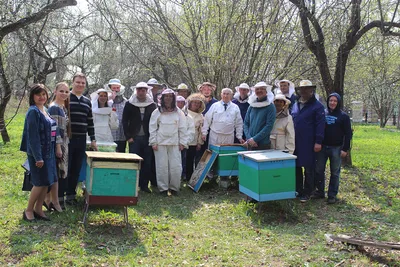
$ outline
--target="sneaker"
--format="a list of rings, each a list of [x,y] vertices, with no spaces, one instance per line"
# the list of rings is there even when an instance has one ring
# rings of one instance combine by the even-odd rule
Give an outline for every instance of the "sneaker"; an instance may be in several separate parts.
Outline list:
[[[145,188],[140,188],[140,192],[141,191],[148,193],[152,193],[152,191],[147,187],[143,187]]]
[[[159,192],[159,193],[161,196],[165,196],[168,197],[168,190],[163,191]]]
[[[337,201],[336,197],[329,197],[327,201],[328,204],[335,204]]]
[[[171,195],[178,196],[179,194],[179,192],[174,190],[170,190],[171,194]]]
[[[300,198],[300,202],[303,203],[304,203],[310,200],[310,197],[306,195],[305,196],[301,196]]]
[[[312,194],[311,194],[310,198],[313,199],[324,199],[325,198],[324,194],[318,193],[317,192]]]

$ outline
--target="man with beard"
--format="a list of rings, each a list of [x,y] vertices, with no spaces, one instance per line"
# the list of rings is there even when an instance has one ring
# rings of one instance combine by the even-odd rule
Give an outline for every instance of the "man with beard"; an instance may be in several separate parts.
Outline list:
[[[321,151],[322,143],[324,137],[325,117],[324,107],[315,97],[315,87],[310,80],[301,80],[299,87],[296,87],[296,92],[299,96],[297,102],[293,105],[292,114],[295,130],[295,150],[294,155],[297,155],[296,164],[296,190],[301,202],[307,202],[315,188],[314,177],[316,154]]]

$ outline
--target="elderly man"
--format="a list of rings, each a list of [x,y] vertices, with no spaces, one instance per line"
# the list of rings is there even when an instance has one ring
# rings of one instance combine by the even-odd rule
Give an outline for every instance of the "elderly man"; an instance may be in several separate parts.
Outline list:
[[[113,137],[115,143],[117,144],[116,151],[117,152],[125,153],[126,147],[126,139],[124,133],[122,121],[122,117],[124,108],[127,100],[124,96],[125,88],[121,83],[119,79],[114,78],[109,80],[108,87],[112,92],[111,98],[113,101],[112,107],[115,111],[118,117],[119,125],[118,129],[114,130],[111,130]]]
[[[289,106],[289,111],[291,114],[292,107],[296,100],[295,92],[294,83],[289,80],[284,79],[276,82],[275,84],[278,90],[277,91],[284,95],[291,102]]]
[[[269,95],[272,94],[271,91],[272,86],[268,85],[264,82],[259,82],[254,86],[255,92],[249,99],[249,103],[250,105],[247,112],[244,123],[244,133],[247,139],[246,143],[253,150],[263,150],[271,148],[270,135],[271,131],[273,127],[275,121],[276,111],[274,104],[272,102],[274,98],[270,99]]]
[[[307,202],[310,198],[315,186],[314,181],[314,173],[316,157],[316,153],[321,151],[321,145],[324,138],[325,116],[324,107],[315,97],[315,87],[310,80],[301,80],[299,87],[296,87],[296,92],[299,96],[297,102],[293,105],[292,114],[295,130],[295,150],[294,155],[297,155],[296,164],[296,190],[301,202]],[[303,174],[303,167],[304,169],[304,177]]]
[[[231,98],[232,100],[233,92],[230,88],[224,88],[221,92],[221,101],[218,102],[212,105],[209,110],[206,114],[204,120],[204,124],[202,128],[202,138],[205,142],[209,129],[210,129],[209,138],[209,144],[213,145],[226,144],[232,144],[234,141],[234,133],[236,130],[236,136],[241,144],[245,142],[242,138],[243,126],[243,122],[240,114],[240,110],[238,106],[232,103]]]
[[[124,132],[129,145],[129,153],[133,153],[137,154],[143,158],[143,164],[140,172],[139,183],[140,190],[146,192],[151,193],[151,191],[148,187],[149,179],[151,181],[153,169],[152,170],[153,154],[152,150],[149,144],[149,125],[151,114],[157,107],[152,98],[146,92],[152,88],[144,82],[140,82],[135,86],[133,88],[134,92],[125,106],[123,113],[122,120]],[[156,185],[156,181],[152,181],[152,185]]]
[[[188,87],[185,83],[180,83],[182,84],[179,84],[176,90],[178,96],[182,96],[185,100],[190,95],[190,91]]]

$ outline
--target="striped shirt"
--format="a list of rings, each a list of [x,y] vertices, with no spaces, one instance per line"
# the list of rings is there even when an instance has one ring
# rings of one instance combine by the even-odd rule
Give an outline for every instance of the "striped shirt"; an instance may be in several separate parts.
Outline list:
[[[86,132],[90,137],[91,141],[95,140],[95,133],[93,121],[92,110],[90,101],[87,97],[83,96],[79,98],[71,92],[70,95],[70,114],[71,128],[72,138],[77,138],[82,137],[86,138]]]

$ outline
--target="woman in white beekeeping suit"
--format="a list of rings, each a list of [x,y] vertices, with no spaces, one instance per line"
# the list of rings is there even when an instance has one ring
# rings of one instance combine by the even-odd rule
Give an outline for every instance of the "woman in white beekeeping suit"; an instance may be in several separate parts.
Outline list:
[[[92,110],[96,139],[99,142],[109,142],[113,143],[114,141],[111,130],[115,130],[119,128],[119,123],[118,116],[115,111],[112,110],[113,101],[108,99],[110,91],[103,89],[98,89],[97,91],[91,94]]]
[[[186,147],[187,149],[187,138],[186,134],[187,128],[185,115],[180,109],[176,107],[176,97],[174,91],[170,89],[167,89],[162,92],[160,105],[151,115],[149,126],[149,145],[152,146],[155,156],[156,170],[157,184],[160,194],[167,196],[169,189],[172,195],[177,195],[180,188],[180,181],[182,169],[181,158],[181,151]]]

